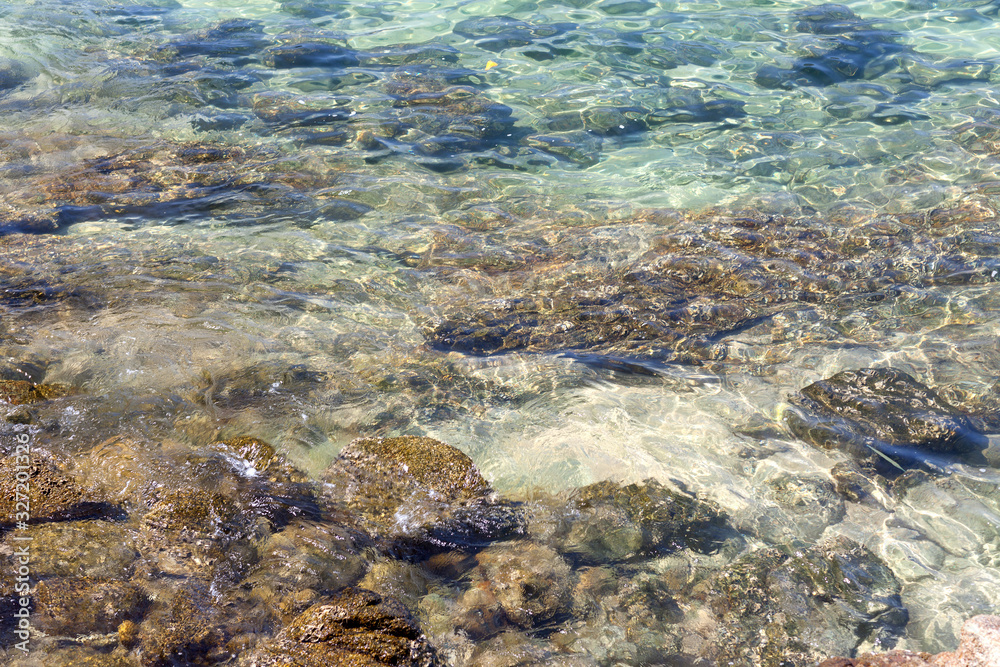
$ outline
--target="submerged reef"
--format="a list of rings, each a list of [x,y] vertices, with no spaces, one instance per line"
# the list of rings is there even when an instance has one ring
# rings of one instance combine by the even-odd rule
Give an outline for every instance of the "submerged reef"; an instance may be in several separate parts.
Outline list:
[[[813,664],[830,655],[851,655],[861,646],[891,647],[908,623],[898,579],[880,557],[846,537],[826,539],[809,548],[753,546],[718,507],[685,491],[650,480],[639,484],[598,483],[568,494],[506,500],[495,493],[466,454],[437,440],[410,436],[359,439],[349,444],[318,481],[310,481],[263,439],[241,436],[196,449],[165,449],[153,444],[114,438],[93,448],[66,474],[60,489],[41,487],[38,502],[77,507],[88,497],[118,510],[96,518],[54,513],[28,530],[41,559],[34,563],[33,619],[46,636],[34,639],[54,664],[170,665],[179,663],[257,665],[479,665],[520,655],[531,664],[553,661],[573,665],[742,664],[766,667]],[[65,464],[57,454],[47,454],[52,471]],[[0,549],[11,552],[13,532],[5,533]]]

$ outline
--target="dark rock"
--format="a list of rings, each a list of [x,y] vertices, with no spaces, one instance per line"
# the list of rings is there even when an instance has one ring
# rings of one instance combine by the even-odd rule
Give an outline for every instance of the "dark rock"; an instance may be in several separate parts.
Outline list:
[[[291,44],[285,44],[273,47],[264,52],[263,57],[264,64],[277,69],[286,69],[306,67],[327,68],[342,68],[359,66],[360,62],[358,55],[354,51],[342,46],[325,42],[302,42]]]
[[[714,507],[689,495],[670,489],[652,479],[640,484],[620,485],[612,481],[599,482],[583,488],[575,493],[568,504],[547,515],[542,511],[535,512],[536,521],[529,526],[531,533],[552,542],[558,550],[578,563],[590,565],[647,558],[687,548],[704,553],[712,553],[734,534],[725,517]]]
[[[358,54],[361,65],[368,67],[372,66],[381,67],[407,65],[417,63],[437,64],[444,63],[454,63],[458,61],[460,52],[453,47],[444,44],[430,43],[422,44],[403,44],[372,48]]]
[[[56,579],[38,582],[33,595],[35,606],[32,616],[32,623],[45,633],[52,635],[76,635],[114,632],[123,621],[139,621],[149,602],[144,592],[135,584],[121,582],[96,580],[88,577]]]
[[[786,413],[786,423],[797,436],[821,447],[842,449],[884,474],[895,474],[907,467],[927,465],[939,466],[958,456],[979,452],[987,442],[967,417],[942,399],[932,390],[901,371],[888,368],[870,368],[857,371],[845,371],[804,388],[793,400],[794,409]]]
[[[218,23],[207,29],[170,42],[161,49],[160,57],[185,58],[204,56],[226,60],[238,65],[246,62],[244,57],[256,54],[271,44],[272,40],[263,31],[263,22],[247,19],[232,19]]]
[[[535,24],[505,16],[493,16],[467,19],[456,24],[453,30],[456,34],[474,40],[477,47],[496,52],[512,47],[525,46],[537,41],[557,36],[575,28],[575,24],[567,23],[549,24]]]
[[[25,66],[17,61],[4,58],[0,58],[0,91],[4,91],[15,88],[26,82],[31,76],[29,72]]]
[[[695,596],[705,601],[718,622],[705,657],[717,664],[765,665],[814,664],[827,655],[851,653],[862,642],[875,640],[889,648],[906,625],[908,615],[900,600],[900,585],[889,568],[865,548],[845,538],[836,539],[789,555],[775,549],[767,549],[751,553],[696,587]]]
[[[351,4],[350,0],[281,0],[280,5],[281,10],[293,16],[310,19],[329,17],[338,19],[348,17]]]
[[[532,135],[525,137],[524,142],[528,145],[584,167],[592,166],[600,162],[600,152],[601,144],[599,139],[587,132],[572,132],[541,134]]]
[[[441,664],[432,648],[407,610],[398,602],[363,589],[348,589],[327,602],[312,606],[292,622],[273,639],[257,649],[247,658],[245,664],[255,667],[324,667],[328,665],[343,665],[347,667],[433,667]]]
[[[755,74],[755,83],[766,88],[792,88],[800,86],[827,86],[854,79],[874,79],[900,66],[901,56],[908,48],[897,43],[898,34],[877,29],[872,22],[859,19],[849,8],[839,5],[828,4],[796,11],[797,30],[818,36],[804,44],[806,54],[793,62],[789,70],[770,65],[762,66]]]
[[[646,117],[648,124],[652,126],[667,122],[674,123],[685,123],[718,122],[728,119],[742,118],[748,116],[743,109],[745,102],[733,100],[716,100],[710,102],[655,110]]]
[[[474,547],[518,534],[522,529],[520,513],[508,503],[499,499],[468,457],[457,449],[430,438],[403,436],[392,438],[361,438],[350,443],[324,474],[325,479],[335,483],[326,489],[328,497],[344,504],[363,518],[365,527],[392,549],[405,554],[414,550],[436,550]]]
[[[53,384],[35,384],[26,380],[0,380],[0,402],[12,405],[22,405],[62,397],[68,395],[72,392],[71,388],[65,385]]]
[[[192,128],[201,132],[234,130],[240,128],[247,122],[251,120],[251,116],[240,113],[218,113],[213,115],[198,114],[191,119]]]
[[[608,15],[636,15],[645,13],[657,5],[650,0],[604,0],[595,7]]]

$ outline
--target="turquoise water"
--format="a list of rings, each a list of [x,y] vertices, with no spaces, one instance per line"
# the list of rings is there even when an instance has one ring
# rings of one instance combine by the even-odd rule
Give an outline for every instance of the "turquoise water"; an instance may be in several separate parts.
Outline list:
[[[956,465],[945,490],[932,486],[877,508],[848,502],[843,517],[814,517],[809,485],[790,491],[787,478],[826,481],[839,457],[796,440],[780,423],[792,392],[841,370],[883,365],[904,369],[961,406],[992,409],[1000,363],[996,248],[1000,137],[997,5],[983,2],[886,2],[820,6],[804,2],[589,2],[83,1],[0,1],[0,227],[14,239],[0,249],[6,291],[1,341],[7,358],[44,367],[44,379],[80,389],[42,444],[75,452],[116,433],[193,446],[245,432],[270,440],[311,474],[322,470],[346,442],[360,435],[412,433],[437,437],[466,451],[497,488],[507,494],[562,490],[601,480],[675,479],[722,506],[756,544],[810,544],[828,535],[849,535],[885,559],[902,583],[911,620],[902,647],[931,651],[953,648],[962,619],[994,610],[1000,600],[997,470]],[[841,282],[814,304],[795,301],[712,339],[712,352],[692,363],[651,345],[626,350],[538,344],[491,355],[433,343],[427,328],[507,299],[548,301],[602,293],[628,273],[671,254],[721,260],[737,278],[810,253],[818,283],[826,266]],[[732,221],[755,216],[774,248],[746,257]],[[709,306],[758,288],[735,280],[705,297]],[[850,283],[878,264],[883,295]],[[659,375],[628,372],[620,363],[642,363]],[[778,229],[770,215],[806,221]],[[836,242],[857,239],[850,252]]]

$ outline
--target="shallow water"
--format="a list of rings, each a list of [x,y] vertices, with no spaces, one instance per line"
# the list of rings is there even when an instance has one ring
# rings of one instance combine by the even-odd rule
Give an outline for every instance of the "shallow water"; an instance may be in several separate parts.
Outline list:
[[[32,0],[0,3],[0,226],[11,235],[0,249],[4,290],[0,342],[11,366],[42,368],[35,381],[68,383],[81,391],[59,405],[58,427],[38,431],[41,445],[74,453],[117,433],[196,446],[244,432],[266,439],[314,475],[358,435],[412,433],[432,436],[465,450],[499,491],[511,495],[569,489],[600,480],[674,480],[721,505],[755,544],[808,545],[830,535],[848,535],[884,558],[901,582],[911,621],[900,647],[931,651],[954,648],[961,621],[1000,604],[998,470],[953,464],[947,485],[929,483],[878,508],[847,501],[843,515],[813,513],[839,455],[798,441],[780,421],[791,393],[842,370],[885,365],[904,370],[966,409],[995,414],[1000,355],[998,218],[1000,133],[997,6],[988,2],[851,2],[855,15],[802,2],[360,2]],[[577,303],[672,254],[725,265],[691,270],[688,282],[706,301],[691,304],[690,351],[657,339],[630,346],[531,343],[496,355],[434,342],[428,328],[510,300]],[[747,297],[756,317],[727,328],[712,306],[741,304]],[[767,252],[740,236],[740,220],[756,217],[760,233],[777,239]],[[815,282],[816,301],[801,301],[778,280]],[[302,42],[328,45],[310,62],[288,46]],[[722,271],[721,283],[698,287],[711,271]]]

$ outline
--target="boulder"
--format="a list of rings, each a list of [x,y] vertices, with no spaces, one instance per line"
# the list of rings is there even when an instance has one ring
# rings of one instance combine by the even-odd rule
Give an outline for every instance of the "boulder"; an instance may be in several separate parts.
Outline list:
[[[323,477],[330,483],[325,489],[327,499],[344,504],[349,511],[360,516],[363,526],[386,546],[399,553],[410,554],[421,551],[439,551],[454,548],[474,548],[523,532],[521,513],[516,508],[496,495],[468,456],[450,445],[427,437],[402,436],[389,438],[361,438],[351,442],[325,472]]]
[[[244,667],[325,667],[329,665],[342,665],[347,667],[435,667],[441,664],[416,622],[401,603],[364,589],[348,589],[326,602],[312,606],[294,620],[275,637],[244,657],[240,664]]]
[[[986,439],[974,426],[967,416],[949,404],[931,389],[904,372],[889,368],[867,368],[854,371],[845,371],[807,386],[791,399],[793,409],[786,413],[786,423],[798,437],[824,448],[837,448],[848,452],[870,467],[884,474],[896,474],[909,467],[940,468],[959,457],[969,458],[985,447]]]
[[[716,551],[724,541],[735,534],[724,515],[710,504],[651,479],[639,484],[622,485],[611,481],[600,482],[581,488],[563,505],[552,508],[538,507],[530,529],[532,534],[548,541],[559,551],[578,564],[594,565],[653,557],[686,548],[705,553]]]
[[[815,664],[826,655],[850,653],[864,642],[875,641],[890,648],[907,623],[908,615],[900,600],[901,585],[887,566],[866,548],[846,538],[841,537],[789,554],[777,549],[764,549],[750,553],[695,587],[693,596],[704,601],[715,620],[712,637],[703,648],[704,657],[717,663],[777,667],[784,664]]]
[[[830,658],[820,663],[818,667],[994,667],[1000,664],[1000,617],[996,616],[981,615],[972,618],[965,622],[962,628],[960,645],[956,651],[941,653],[933,656],[927,653],[916,653],[908,651],[892,651],[882,654],[865,654],[856,658]]]

